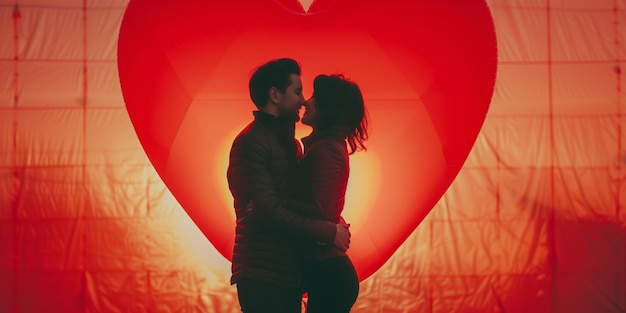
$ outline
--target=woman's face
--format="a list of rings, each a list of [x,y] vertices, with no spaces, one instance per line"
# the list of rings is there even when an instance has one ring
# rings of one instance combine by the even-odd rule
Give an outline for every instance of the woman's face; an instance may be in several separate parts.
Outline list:
[[[316,105],[315,102],[315,98],[311,97],[310,99],[306,101],[304,105],[305,107],[305,111],[303,116],[301,120],[303,124],[313,127],[316,125],[317,115]]]

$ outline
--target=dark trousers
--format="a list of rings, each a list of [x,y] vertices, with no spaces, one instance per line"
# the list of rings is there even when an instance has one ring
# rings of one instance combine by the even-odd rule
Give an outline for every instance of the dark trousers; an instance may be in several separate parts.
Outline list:
[[[273,284],[270,282],[252,279],[242,279],[237,285],[238,299],[243,313],[300,313],[302,305],[302,294],[300,290],[296,288],[289,288]]]
[[[318,261],[310,265],[306,271],[308,283],[308,291],[307,313],[349,313],[358,296],[359,288],[359,283],[356,271],[350,259],[346,256],[342,256]]]

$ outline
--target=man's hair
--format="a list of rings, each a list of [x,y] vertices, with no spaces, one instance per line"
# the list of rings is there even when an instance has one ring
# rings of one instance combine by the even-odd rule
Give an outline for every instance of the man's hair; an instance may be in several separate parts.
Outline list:
[[[322,129],[338,127],[344,128],[347,132],[347,140],[350,150],[350,154],[360,150],[366,150],[364,143],[368,138],[368,117],[361,91],[357,84],[340,74],[332,75],[318,75],[314,80],[314,90],[313,94],[317,111],[317,128]]]
[[[292,83],[290,75],[292,74],[301,75],[301,68],[297,61],[289,58],[278,59],[272,60],[256,68],[249,81],[249,91],[251,99],[257,108],[261,109],[268,103],[269,97],[269,92],[270,88],[275,87],[282,93],[284,93],[288,86]]]

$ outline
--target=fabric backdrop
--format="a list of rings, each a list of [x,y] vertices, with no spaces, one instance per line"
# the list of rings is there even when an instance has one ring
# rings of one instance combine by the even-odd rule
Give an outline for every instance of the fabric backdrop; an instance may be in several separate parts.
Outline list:
[[[499,61],[495,94],[483,128],[463,169],[434,209],[382,269],[361,284],[361,294],[352,312],[626,312],[626,128],[626,84],[622,72],[626,67],[626,0],[489,0],[498,35]],[[0,312],[238,312],[235,287],[229,285],[230,263],[217,253],[173,198],[152,168],[134,133],[121,97],[116,64],[117,33],[128,0],[0,0]]]

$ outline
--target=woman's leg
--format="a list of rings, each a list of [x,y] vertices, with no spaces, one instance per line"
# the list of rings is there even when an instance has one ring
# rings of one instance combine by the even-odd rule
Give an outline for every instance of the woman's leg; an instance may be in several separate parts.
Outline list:
[[[358,297],[359,287],[358,278],[354,267],[351,261],[348,257],[337,257],[319,261],[312,264],[309,268],[307,274],[309,281],[308,296],[307,313],[348,313]]]

